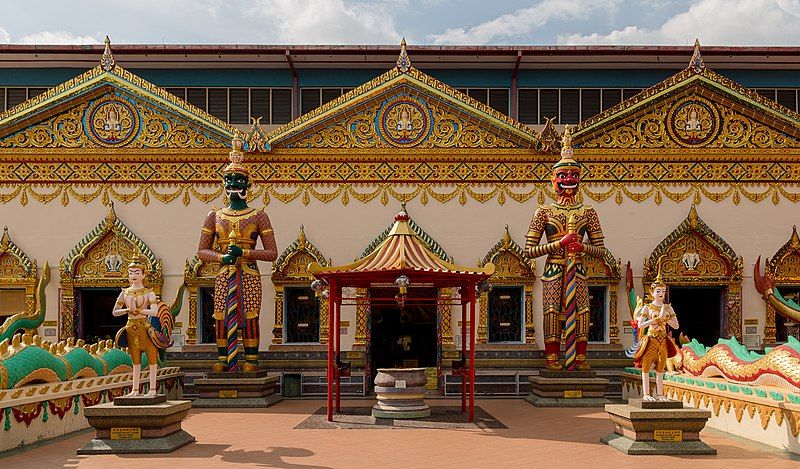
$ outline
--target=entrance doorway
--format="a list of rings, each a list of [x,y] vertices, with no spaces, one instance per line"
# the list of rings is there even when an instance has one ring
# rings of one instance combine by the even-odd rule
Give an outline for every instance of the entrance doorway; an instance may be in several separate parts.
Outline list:
[[[681,332],[690,339],[695,339],[705,346],[714,346],[721,336],[723,313],[723,307],[724,287],[669,287],[667,302],[671,303],[676,313],[679,322],[680,328],[673,333],[676,342]]]
[[[775,313],[776,339],[776,343],[787,343],[789,335],[796,334],[796,325],[792,325],[792,322],[779,314]],[[785,299],[793,301],[800,304],[800,287],[795,286],[793,287],[778,287],[778,290]]]
[[[402,309],[396,302],[386,300],[372,302],[370,308],[370,357],[371,371],[370,384],[374,379],[379,368],[420,367],[437,367],[438,358],[436,288],[409,288],[408,298],[430,298],[430,302],[421,305],[419,301],[410,300]],[[368,295],[372,298],[393,298],[397,293],[397,288],[371,288]]]
[[[76,306],[78,313],[77,318],[76,337],[83,339],[88,343],[94,343],[99,340],[114,339],[118,330],[124,326],[127,321],[127,316],[114,317],[112,313],[116,301],[120,293],[120,288],[83,288],[76,290]]]

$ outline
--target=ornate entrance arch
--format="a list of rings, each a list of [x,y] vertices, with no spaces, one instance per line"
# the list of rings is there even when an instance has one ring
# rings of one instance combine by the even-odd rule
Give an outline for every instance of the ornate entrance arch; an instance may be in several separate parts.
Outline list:
[[[669,286],[686,286],[703,287],[714,286],[723,288],[725,301],[723,303],[721,334],[725,337],[735,336],[738,340],[742,340],[742,314],[741,297],[743,261],[727,243],[701,220],[693,204],[686,219],[656,247],[649,257],[644,259],[643,274],[643,283],[646,290],[655,279],[660,266],[663,281]]]
[[[775,285],[779,287],[800,287],[800,238],[798,234],[796,226],[794,226],[789,240],[773,255],[771,259],[767,259],[766,264],[766,271],[771,275]],[[776,341],[776,311],[767,301],[766,315],[764,333],[764,343],[768,346],[775,345]]]
[[[127,273],[127,265],[134,255],[138,255],[148,268],[147,284],[160,296],[163,283],[162,263],[155,256],[151,249],[118,218],[111,203],[106,217],[61,259],[59,270],[60,275],[59,304],[59,338],[63,340],[74,336],[79,312],[76,307],[75,299],[77,290],[83,288],[119,288],[128,286]]]
[[[275,288],[275,317],[272,344],[282,344],[284,335],[285,297],[284,293],[287,286],[309,286],[314,279],[312,275],[308,273],[307,268],[310,263],[315,262],[326,268],[331,264],[325,258],[315,245],[306,238],[303,225],[301,224],[297,239],[285,249],[273,264],[271,278]],[[328,344],[328,333],[327,314],[320,314],[319,321],[319,344]],[[323,297],[320,301],[320,312],[326,312],[328,307],[328,299]]]
[[[587,271],[588,286],[606,286],[608,289],[608,307],[609,343],[614,344],[620,343],[619,338],[617,299],[618,289],[621,279],[621,261],[613,256],[611,252],[608,248],[604,248],[604,255],[600,257],[584,256],[583,263]]]
[[[535,270],[536,266],[535,260],[526,258],[522,248],[511,238],[507,224],[503,236],[478,263],[479,268],[489,263],[494,263],[496,272],[488,279],[492,285],[507,286],[522,286],[524,293],[524,335],[523,339],[526,344],[536,344],[533,308],[533,291],[536,280]],[[488,314],[489,292],[483,292],[480,296],[480,307],[476,339],[477,343],[488,343]]]

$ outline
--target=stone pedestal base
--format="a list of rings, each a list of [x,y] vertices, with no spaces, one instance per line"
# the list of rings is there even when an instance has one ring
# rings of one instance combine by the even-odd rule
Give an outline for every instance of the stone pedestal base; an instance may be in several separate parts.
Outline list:
[[[232,408],[269,407],[279,402],[283,399],[275,392],[278,376],[268,377],[266,370],[253,373],[208,373],[207,378],[194,380],[194,384],[199,393],[199,398],[194,401],[192,405],[196,408]]]
[[[378,403],[373,406],[371,413],[374,418],[399,419],[413,419],[430,417],[431,409],[424,401],[424,396],[426,389],[424,385],[427,381],[423,368],[407,368],[405,369],[378,369],[378,373],[375,379],[375,391]]]
[[[77,450],[77,454],[138,454],[169,453],[187,444],[195,441],[194,437],[181,429],[181,423],[192,406],[190,401],[169,401],[159,398],[163,402],[150,405],[137,405],[136,400],[146,400],[142,398],[124,398],[122,406],[109,403],[88,407],[84,411],[89,423],[96,431],[96,437],[83,447]]]
[[[543,370],[536,376],[528,377],[531,384],[531,393],[525,400],[536,407],[600,407],[610,403],[604,396],[604,391],[608,383],[607,379],[597,377],[594,371],[553,371]]]
[[[700,440],[699,435],[711,415],[710,411],[696,409],[691,407],[684,407],[681,401],[644,401],[640,399],[631,399],[628,404],[606,404],[605,409],[615,426],[615,432],[602,438],[601,441],[629,455],[713,455],[718,452]]]

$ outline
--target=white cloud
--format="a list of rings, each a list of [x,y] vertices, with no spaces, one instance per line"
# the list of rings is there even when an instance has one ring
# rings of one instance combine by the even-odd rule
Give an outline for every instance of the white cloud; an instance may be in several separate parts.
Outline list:
[[[674,16],[655,29],[647,29],[634,26],[629,26],[606,33],[559,35],[558,42],[564,44],[676,44],[680,45],[691,44],[697,36],[704,45],[796,45],[800,40],[800,0],[699,0],[684,11]]]
[[[430,35],[426,38],[436,44],[485,44],[498,41],[499,39],[516,37],[530,33],[554,20],[589,19],[591,15],[601,11],[612,11],[622,0],[543,0],[534,6],[518,10],[510,14],[506,14],[468,29],[462,28],[447,29],[443,34]]]
[[[0,26],[0,44],[6,43],[10,43],[10,36],[8,32]]]
[[[89,44],[97,44],[101,41],[89,35],[82,36],[74,35],[66,31],[44,31],[24,36],[13,42],[21,44],[53,45],[72,44],[78,45]]]
[[[405,1],[367,3],[341,0],[252,0],[247,14],[267,20],[267,28],[274,29],[265,33],[283,43],[300,44],[348,44],[361,43],[394,44],[399,43],[401,36],[396,30],[395,14],[399,8],[406,5]]]

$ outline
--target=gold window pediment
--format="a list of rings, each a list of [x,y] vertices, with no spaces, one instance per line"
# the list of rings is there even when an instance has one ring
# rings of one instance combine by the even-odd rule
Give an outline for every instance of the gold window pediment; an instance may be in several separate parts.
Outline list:
[[[798,236],[797,227],[793,226],[792,233],[789,240],[766,262],[766,269],[771,275],[775,284],[787,286],[792,285],[800,285],[800,236]]]
[[[36,303],[37,265],[36,260],[31,260],[12,240],[6,226],[0,239],[0,290],[4,290],[0,294],[6,304],[0,304],[0,340],[10,337],[23,322],[30,324],[30,320],[40,323],[44,318],[43,312],[39,318]],[[47,272],[43,272],[43,281],[45,276],[49,279]],[[49,265],[44,267],[49,270]]]
[[[271,280],[275,286],[276,293],[275,300],[275,324],[273,328],[272,344],[282,344],[284,336],[284,315],[285,287],[295,285],[309,286],[314,279],[307,269],[310,263],[315,262],[325,267],[332,265],[314,244],[307,239],[303,225],[301,225],[297,237],[281,254],[273,264]],[[327,344],[328,338],[328,299],[323,297],[320,299],[319,332],[319,340],[321,344]]]
[[[454,89],[430,76],[412,67],[404,69],[396,67],[366,83],[268,134],[269,146],[274,150],[286,148],[299,149],[393,149],[400,151],[407,148],[432,149],[541,149],[540,135],[526,126]]]
[[[147,273],[146,284],[160,296],[163,283],[162,263],[145,242],[132,232],[118,217],[112,203],[104,219],[79,241],[59,263],[60,284],[60,338],[65,339],[72,336],[77,312],[75,305],[75,292],[76,288],[107,287],[119,288],[128,286],[127,267],[133,257],[137,256],[145,264]]]
[[[741,283],[743,274],[743,261],[723,238],[716,233],[698,216],[695,206],[693,204],[686,219],[665,238],[661,242],[644,261],[643,282],[647,286],[655,279],[660,266],[663,281],[668,285],[725,285],[732,282]]]
[[[723,287],[724,293],[721,336],[726,337],[735,337],[742,340],[742,299],[743,259],[716,233],[698,216],[695,206],[693,204],[686,219],[663,240],[644,261],[642,280],[645,291],[649,291],[649,286],[656,278],[660,269],[663,282],[669,286],[686,286],[695,287],[710,286]]]
[[[522,340],[528,344],[535,344],[535,330],[533,306],[533,292],[536,281],[536,261],[526,257],[521,246],[511,238],[508,226],[506,225],[502,238],[494,244],[483,258],[478,261],[478,267],[482,267],[492,262],[495,266],[495,271],[488,280],[492,285],[503,285],[522,286],[524,294],[524,302],[523,306],[525,334]],[[488,309],[489,297],[488,292],[481,292],[479,300],[479,309],[476,339],[478,343],[487,343],[489,338],[489,313]]]
[[[574,131],[574,144],[578,155],[583,148],[590,152],[605,151],[622,153],[630,149],[706,149],[738,151],[752,149],[800,148],[800,115],[704,66],[697,44],[695,54],[687,68],[650,88],[579,124]]]

